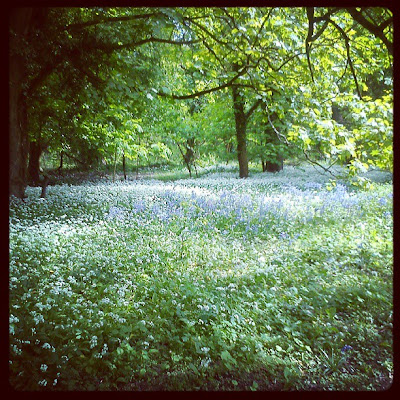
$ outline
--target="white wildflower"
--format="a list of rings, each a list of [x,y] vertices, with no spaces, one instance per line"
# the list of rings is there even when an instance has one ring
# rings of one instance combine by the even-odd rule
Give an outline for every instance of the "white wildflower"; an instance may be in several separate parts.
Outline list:
[[[98,337],[94,335],[91,339],[90,342],[90,348],[94,348],[97,344],[97,341]]]

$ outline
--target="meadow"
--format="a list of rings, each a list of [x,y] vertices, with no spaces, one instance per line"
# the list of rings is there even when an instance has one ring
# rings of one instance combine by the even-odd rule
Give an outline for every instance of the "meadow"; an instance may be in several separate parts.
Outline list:
[[[392,182],[378,179],[369,190],[358,189],[343,182],[332,184],[329,176],[316,172],[311,166],[297,167],[288,166],[277,174],[254,173],[247,179],[238,179],[233,171],[209,172],[196,179],[107,181],[49,186],[47,198],[40,198],[40,188],[28,187],[25,202],[11,197],[9,212],[9,384],[17,390],[382,390],[390,387],[393,378],[392,329],[393,303],[393,239]]]

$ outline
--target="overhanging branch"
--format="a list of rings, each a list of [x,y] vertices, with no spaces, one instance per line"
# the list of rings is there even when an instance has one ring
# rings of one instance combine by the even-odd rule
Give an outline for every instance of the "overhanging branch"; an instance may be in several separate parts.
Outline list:
[[[340,33],[344,39],[346,47],[348,64],[349,64],[350,68],[356,87],[357,93],[360,99],[362,99],[362,95],[359,87],[358,82],[353,64],[351,59],[350,50],[349,38],[348,37],[344,30],[336,23],[332,20],[328,18],[327,22],[331,23]]]
[[[306,53],[308,65],[310,71],[312,82],[315,83],[313,71],[311,62],[310,57],[310,53],[311,47],[310,43],[313,36],[314,18],[314,7],[307,7],[306,12],[307,10],[307,16],[309,24],[308,27],[308,32],[305,44]]]
[[[312,80],[314,83],[314,79],[310,57],[310,43],[318,38],[323,32],[326,28],[329,23],[333,25],[339,32],[343,38],[345,42],[347,59],[346,69],[348,63],[355,83],[358,96],[362,99],[362,95],[359,86],[353,63],[351,58],[350,49],[350,40],[345,31],[335,22],[329,17],[329,13],[324,16],[316,18],[314,16],[314,8],[310,7],[307,10],[307,16],[309,21],[309,25],[308,34],[305,42],[306,50],[307,60],[311,75]],[[313,25],[316,20],[325,22],[321,29],[320,29],[315,36],[313,33]],[[334,13],[335,9],[330,11],[330,13]]]
[[[116,51],[126,49],[132,49],[143,45],[149,43],[160,43],[178,45],[186,45],[193,44],[201,42],[201,40],[190,40],[176,41],[172,40],[153,37],[150,37],[145,39],[128,43],[107,45],[100,45],[98,48],[103,51],[108,52]]]
[[[394,19],[390,18],[385,21],[380,25],[375,25],[367,20],[362,14],[361,12],[356,10],[356,8],[345,8],[353,18],[356,21],[371,33],[382,41],[385,45],[390,54],[393,55],[393,43],[388,40],[383,32],[383,31]]]
[[[158,12],[158,13],[141,14],[128,16],[112,17],[101,19],[88,21],[80,23],[73,23],[66,26],[64,30],[69,30],[69,31],[82,29],[87,27],[101,24],[119,22],[126,21],[130,21],[140,19],[147,19],[153,17],[159,16],[162,14]]]
[[[316,165],[333,176],[336,180],[337,176],[329,169],[337,162],[337,159],[332,162],[328,167],[325,167],[321,164],[316,161],[311,159],[307,153],[307,151],[303,149],[303,153],[305,156],[308,162],[314,166],[315,165]]]
[[[258,99],[253,105],[247,112],[246,114],[245,112],[245,116],[246,120],[249,119],[252,114],[262,102],[262,99]]]
[[[232,85],[233,83],[237,78],[245,73],[247,69],[246,65],[242,70],[237,73],[233,78],[224,84],[212,88],[197,92],[189,94],[190,95],[178,95],[170,94],[159,92],[157,92],[157,95],[164,97],[168,97],[173,99],[176,100],[183,100],[195,98],[210,93],[223,89]]]

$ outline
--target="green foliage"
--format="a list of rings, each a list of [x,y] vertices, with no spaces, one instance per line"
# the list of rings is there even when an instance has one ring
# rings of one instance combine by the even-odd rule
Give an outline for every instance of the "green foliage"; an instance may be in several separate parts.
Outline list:
[[[236,158],[235,124],[230,93],[232,83],[236,84],[243,96],[246,112],[261,98],[262,103],[247,122],[247,142],[250,161],[260,159],[272,162],[284,157],[307,155],[311,160],[329,159],[329,163],[348,164],[351,177],[370,166],[392,169],[392,102],[391,58],[380,38],[355,21],[353,16],[345,9],[315,8],[314,14],[321,22],[315,22],[314,31],[320,33],[310,44],[308,59],[304,54],[304,41],[308,34],[309,23],[305,8],[165,8],[159,9],[131,8],[49,9],[38,10],[38,18],[43,24],[34,25],[26,56],[29,65],[27,81],[29,134],[32,141],[40,141],[48,153],[66,151],[89,166],[95,166],[103,158],[109,163],[114,163],[116,152],[130,158],[178,160],[181,155],[177,145],[184,146],[188,139],[195,143],[196,164],[211,153],[218,159],[229,161]],[[366,9],[361,12],[371,21],[385,23],[391,11],[384,9]],[[221,87],[207,95],[173,102],[170,96],[178,97]],[[346,125],[332,119],[333,105],[341,107]],[[391,24],[386,22],[385,33],[387,40],[391,40]],[[277,138],[268,140],[264,133],[268,131]],[[233,63],[239,67],[239,75],[232,68]],[[322,23],[329,13],[330,22]],[[182,45],[170,44],[181,41],[188,44]],[[362,101],[355,93],[364,95]],[[140,124],[141,133],[134,124]]]
[[[62,151],[90,168],[103,161],[115,169],[122,157],[136,166],[164,161],[203,166],[201,179],[182,179],[182,170],[167,171],[152,181],[49,186],[47,199],[39,199],[39,188],[29,188],[26,202],[10,199],[10,383],[17,389],[95,390],[108,389],[188,389],[237,390],[306,389],[374,390],[388,387],[392,379],[392,186],[387,183],[371,182],[369,171],[393,170],[393,100],[390,46],[392,27],[388,9],[362,10],[370,22],[386,24],[379,37],[359,23],[348,9],[315,8],[312,40],[307,42],[310,14],[303,8],[95,8],[40,8],[27,41],[11,48],[27,62],[27,76],[23,84],[30,140],[40,142],[51,155]],[[304,171],[285,165],[285,170],[273,176],[256,174],[239,183],[229,168],[212,175],[219,167],[207,163],[228,162],[238,157],[232,97],[232,84],[241,95],[249,160],[275,162],[286,157],[305,158],[336,173],[335,178],[314,174],[309,165]],[[332,115],[337,108],[342,118]]]
[[[330,192],[324,188],[330,177],[316,173],[308,166],[303,170],[289,167],[275,175],[256,174],[240,184],[231,171],[172,182],[149,181],[51,186],[46,199],[39,199],[40,188],[28,188],[26,202],[11,198],[10,207],[10,382],[15,389],[78,390],[136,389],[209,390],[290,390],[294,389],[375,390],[388,387],[392,379],[392,255],[392,185],[377,182],[369,191],[351,189],[338,182]]]

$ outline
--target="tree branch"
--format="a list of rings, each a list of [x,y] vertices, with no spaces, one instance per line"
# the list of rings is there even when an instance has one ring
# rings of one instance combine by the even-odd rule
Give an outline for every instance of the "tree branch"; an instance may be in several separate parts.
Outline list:
[[[80,23],[74,23],[70,24],[65,27],[65,30],[77,30],[85,28],[91,26],[101,24],[118,22],[134,20],[139,19],[147,19],[152,17],[159,16],[162,14],[158,12],[157,13],[153,13],[136,15],[129,16],[111,17],[97,20],[93,20]]]
[[[392,22],[392,17],[382,23],[380,26],[375,25],[367,20],[362,14],[362,13],[351,7],[346,9],[350,14],[353,18],[356,21],[371,33],[382,41],[385,45],[390,54],[393,55],[393,43],[388,40],[382,31]]]
[[[87,76],[87,77],[94,87],[96,87],[100,86],[106,82],[102,80],[102,79],[95,75],[90,69],[85,67],[81,61],[79,51],[75,51],[68,60],[74,67],[84,75]]]
[[[216,36],[203,26],[192,19],[188,17],[185,17],[184,20],[190,22],[196,26],[201,30],[203,31],[210,37],[215,41],[220,44],[225,46],[227,45],[231,46],[232,44],[228,42],[225,42],[216,37]]]
[[[148,43],[161,43],[179,45],[186,45],[200,42],[200,40],[177,41],[153,37],[152,37],[135,42],[127,43],[120,45],[116,45],[103,43],[99,43],[91,48],[108,53],[124,49],[132,49]],[[26,92],[27,96],[31,96],[34,92],[45,80],[59,65],[67,60],[70,60],[70,54],[69,53],[63,55],[59,54],[52,60],[47,63],[31,81]],[[83,72],[90,78],[100,84],[99,78],[89,72],[85,68],[85,73],[82,65],[78,68],[75,62],[75,66],[82,72]]]
[[[344,38],[347,52],[347,57],[351,72],[353,76],[356,86],[357,93],[360,99],[362,100],[362,96],[358,83],[353,64],[351,59],[350,52],[349,38],[343,29],[331,19],[326,20],[333,25],[341,34]]]
[[[76,162],[80,163],[82,165],[86,165],[85,163],[78,159],[68,153],[64,151],[63,154],[65,155]]]
[[[216,87],[205,90],[187,95],[179,95],[169,94],[158,92],[157,91],[157,95],[164,97],[168,97],[173,99],[176,100],[182,100],[194,98],[223,89],[232,85],[235,80],[240,76],[244,74],[247,69],[246,65],[240,72],[229,81],[224,84],[220,85]]]
[[[193,44],[201,42],[201,40],[174,41],[174,40],[158,38],[154,37],[149,38],[145,39],[135,42],[126,43],[122,44],[102,45],[97,48],[99,49],[108,52],[116,51],[124,49],[132,49],[143,45],[149,43],[161,43],[179,45],[184,45]]]
[[[268,14],[264,19],[259,29],[257,34],[254,39],[252,46],[253,47],[255,47],[261,36],[261,32],[264,27],[265,24],[269,18],[272,11],[272,8],[271,8],[268,13]]]
[[[208,50],[215,58],[219,63],[222,68],[222,69],[226,71],[226,69],[223,63],[213,50],[206,42],[207,41],[203,41],[203,44]]]
[[[44,81],[64,60],[64,58],[60,55],[58,55],[51,61],[46,64],[39,72],[36,76],[30,83],[27,90],[27,97],[30,97],[34,92]]]
[[[258,99],[253,105],[247,112],[246,114],[245,112],[245,116],[246,120],[248,119],[257,108],[262,102],[262,99]]]
[[[278,140],[285,143],[288,146],[290,146],[290,144],[285,136],[280,133],[275,127],[270,117],[269,111],[268,108],[268,104],[265,104],[265,108],[267,115],[268,120],[270,125],[274,131],[277,136]]]
[[[306,39],[306,49],[307,59],[311,75],[313,82],[314,80],[310,58],[309,53],[310,49],[309,44],[313,37],[313,24],[316,20],[321,21],[324,19],[325,23],[318,33],[314,36],[319,37],[326,28],[328,23],[332,24],[339,32],[344,39],[346,48],[348,65],[349,65],[355,83],[358,96],[362,99],[362,95],[359,87],[358,82],[353,64],[351,59],[350,50],[349,38],[344,30],[328,16],[329,13],[322,17],[314,18],[314,13],[313,9],[307,8],[307,14],[309,21],[309,26],[308,35]],[[333,10],[330,11],[333,13]]]
[[[307,17],[309,22],[308,27],[308,33],[305,42],[306,53],[308,65],[310,71],[312,82],[315,83],[314,76],[312,68],[312,66],[310,58],[310,53],[311,47],[310,43],[313,36],[314,18],[314,8],[312,7],[307,7],[306,9],[307,13]]]
[[[316,165],[333,176],[335,178],[337,178],[337,176],[330,171],[330,169],[337,161],[336,159],[332,164],[328,166],[328,168],[325,167],[316,161],[311,159],[307,153],[306,150],[303,150],[303,154],[304,154],[308,162],[309,162],[313,165]]]
[[[382,32],[391,24],[393,23],[393,17],[388,18],[386,21],[385,21],[381,23],[378,27]]]
[[[326,14],[323,15],[319,17],[314,17],[314,22],[318,22],[325,21],[330,18],[331,15],[339,11],[341,9],[337,7],[332,7],[334,8],[329,9]]]

